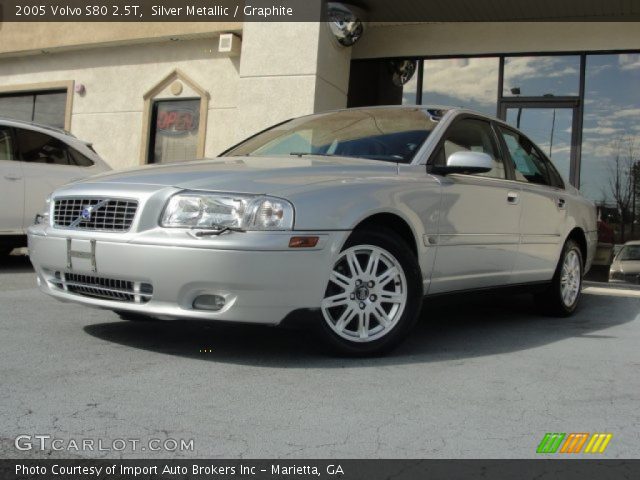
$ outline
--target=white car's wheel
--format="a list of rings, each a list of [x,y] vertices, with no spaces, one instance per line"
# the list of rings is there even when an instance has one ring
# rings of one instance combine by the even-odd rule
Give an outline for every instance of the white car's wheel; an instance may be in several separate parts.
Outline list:
[[[422,300],[421,276],[415,255],[401,238],[391,232],[362,230],[354,232],[333,265],[320,309],[324,334],[331,344],[342,353],[353,354],[374,354],[383,352],[396,345],[406,334],[417,318]]]
[[[547,289],[536,296],[536,300],[545,312],[557,316],[567,316],[573,313],[577,307],[581,294],[583,275],[583,263],[582,254],[579,245],[573,240],[569,239],[565,244],[555,273],[551,283]]]

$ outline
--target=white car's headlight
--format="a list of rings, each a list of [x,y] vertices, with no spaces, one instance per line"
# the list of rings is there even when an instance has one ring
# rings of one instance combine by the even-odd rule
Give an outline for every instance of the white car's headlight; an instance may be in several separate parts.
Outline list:
[[[204,229],[236,228],[246,230],[289,230],[293,228],[294,213],[293,206],[288,201],[273,197],[237,194],[186,192],[182,192],[171,197],[166,206],[160,223],[164,227],[199,228]]]
[[[50,219],[51,201],[51,197],[48,197],[45,202],[45,206],[42,209],[40,213],[36,214],[33,224],[40,225],[50,226]]]

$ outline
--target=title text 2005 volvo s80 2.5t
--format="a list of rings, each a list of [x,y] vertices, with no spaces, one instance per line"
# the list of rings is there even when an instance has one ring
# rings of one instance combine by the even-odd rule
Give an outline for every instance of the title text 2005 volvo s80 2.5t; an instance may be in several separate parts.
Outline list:
[[[418,107],[375,107],[323,113],[286,121],[245,140],[216,159],[150,167],[95,177],[54,191],[40,223],[29,228],[29,249],[41,290],[56,298],[117,311],[125,318],[198,319],[277,324],[291,314],[306,311],[332,346],[348,354],[374,354],[388,349],[404,338],[417,319],[424,296],[448,292],[516,285],[537,285],[536,300],[552,315],[570,315],[578,304],[583,274],[590,267],[596,244],[596,208],[563,180],[545,154],[520,132],[499,121],[462,109]]]

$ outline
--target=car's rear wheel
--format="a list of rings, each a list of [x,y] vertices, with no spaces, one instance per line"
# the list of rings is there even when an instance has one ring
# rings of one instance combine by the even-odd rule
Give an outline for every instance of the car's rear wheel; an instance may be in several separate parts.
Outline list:
[[[333,266],[321,306],[321,332],[332,348],[340,353],[352,355],[373,355],[385,352],[397,345],[407,334],[419,315],[422,299],[422,280],[419,266],[415,255],[403,239],[390,231],[359,230],[352,234]]]
[[[565,244],[554,275],[551,283],[547,289],[536,296],[536,301],[545,313],[556,316],[570,316],[576,309],[580,300],[584,266],[581,250],[578,244],[570,238]]]

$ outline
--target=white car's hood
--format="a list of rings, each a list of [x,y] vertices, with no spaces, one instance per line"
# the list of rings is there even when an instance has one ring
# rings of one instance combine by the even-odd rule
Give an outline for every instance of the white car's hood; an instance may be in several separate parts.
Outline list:
[[[278,193],[296,187],[340,179],[397,175],[397,163],[346,157],[292,156],[290,157],[223,157],[215,159],[149,166],[91,177],[82,183],[171,186],[185,189],[257,193]]]
[[[615,269],[623,271],[626,274],[636,274],[636,273],[640,274],[640,261],[628,260],[623,260],[621,261],[615,261],[613,267]]]

